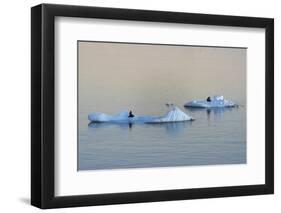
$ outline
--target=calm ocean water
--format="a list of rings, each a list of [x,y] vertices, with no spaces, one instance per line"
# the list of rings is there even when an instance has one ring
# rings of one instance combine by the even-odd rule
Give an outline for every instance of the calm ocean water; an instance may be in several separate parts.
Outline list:
[[[229,164],[239,164],[246,163],[246,108],[242,106],[238,108],[218,109],[206,110],[208,109],[189,109],[182,107],[183,111],[195,118],[195,121],[161,124],[136,124],[131,126],[124,124],[120,125],[116,124],[92,124],[88,125],[87,115],[90,109],[85,108],[80,110],[79,141],[78,145],[79,149],[78,170],[111,169],[134,168],[181,166]]]
[[[246,163],[246,70],[247,48],[227,48],[188,46],[166,45],[132,44],[104,42],[86,42],[79,42],[78,49],[78,67],[79,83],[78,88],[79,106],[78,119],[79,123],[78,142],[78,170],[111,169],[186,166],[229,164],[239,164]],[[163,115],[168,111],[164,104],[170,101],[197,120],[178,123],[133,125],[101,124],[88,125],[88,113],[99,112],[114,114],[124,110],[132,110],[135,115]],[[188,101],[205,98],[210,95],[222,95],[242,106],[238,108],[229,109],[197,110],[186,109],[182,106]]]

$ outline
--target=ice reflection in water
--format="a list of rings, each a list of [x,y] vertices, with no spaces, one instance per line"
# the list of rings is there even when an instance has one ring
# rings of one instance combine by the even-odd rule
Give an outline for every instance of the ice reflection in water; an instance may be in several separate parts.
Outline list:
[[[155,124],[124,124],[88,123],[87,119],[81,119],[79,129],[80,133],[79,138],[79,170],[106,169],[119,169],[134,168],[188,166],[205,165],[237,164],[246,163],[246,108],[241,107],[237,108],[201,109],[188,108],[184,109],[186,113],[195,118],[195,121]],[[87,116],[88,109],[83,112],[82,116]]]
[[[113,126],[119,127],[120,129],[127,130],[132,130],[135,126],[139,125],[143,125],[147,128],[161,128],[165,130],[168,134],[173,135],[179,134],[184,132],[185,131],[187,126],[192,124],[193,121],[185,121],[181,122],[171,122],[163,123],[147,124],[141,123],[143,124],[124,123],[104,123],[90,122],[88,125],[88,127],[94,129],[109,128]]]

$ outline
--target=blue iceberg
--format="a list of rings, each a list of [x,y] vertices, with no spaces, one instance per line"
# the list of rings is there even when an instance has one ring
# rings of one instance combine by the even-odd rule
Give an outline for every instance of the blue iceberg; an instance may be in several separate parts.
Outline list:
[[[189,121],[194,120],[193,118],[185,113],[177,107],[173,106],[165,115],[161,116],[141,116],[129,117],[129,111],[123,111],[115,115],[111,115],[103,113],[92,113],[88,115],[88,118],[90,122],[103,123],[132,123],[152,123],[150,124],[157,123],[180,122],[185,121]]]
[[[237,107],[238,105],[233,102],[229,100],[223,99],[225,98],[221,95],[222,96],[214,96],[211,98],[207,98],[210,100],[196,100],[188,102],[184,105],[185,107],[202,108],[214,108],[231,107]]]

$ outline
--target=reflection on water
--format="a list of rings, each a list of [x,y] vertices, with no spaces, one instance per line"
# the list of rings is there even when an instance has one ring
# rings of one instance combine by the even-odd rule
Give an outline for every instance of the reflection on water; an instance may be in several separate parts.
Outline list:
[[[221,114],[228,111],[232,111],[238,109],[238,107],[224,107],[208,108],[201,108],[189,107],[185,107],[186,111],[195,112],[206,111],[208,115],[209,114],[211,113],[211,112],[215,114]]]
[[[87,118],[88,109],[82,111],[80,117],[85,118],[79,120],[79,147],[78,170],[110,169],[141,168],[153,167],[186,166],[226,164],[237,164],[246,163],[246,109],[242,107],[237,108],[223,108],[205,109],[185,108],[186,113],[195,118],[194,121],[154,124],[94,123],[88,123]]]
[[[121,122],[119,123],[117,122],[113,123],[97,122],[89,122],[88,127],[91,128],[95,129],[108,128],[114,126],[116,126],[120,128],[120,129],[124,129],[125,130],[130,129],[132,128],[134,124],[130,123],[125,123]]]
[[[185,109],[187,113],[196,120],[192,122],[148,125],[116,125],[100,124],[88,125],[88,113],[99,112],[114,114],[123,110],[132,110],[135,115],[162,115],[166,113],[167,109],[163,107],[165,103],[173,103],[182,108],[187,102],[218,94],[243,105],[247,101],[246,88],[247,48],[226,48],[171,45],[157,45],[92,42],[79,42],[78,49],[78,147],[78,170],[112,169],[187,166],[233,164],[246,163],[246,108],[199,110]]]
[[[174,135],[179,134],[184,132],[188,126],[192,124],[193,121],[184,121],[182,122],[175,122],[159,123],[151,124],[153,123],[148,124],[140,123],[142,124],[124,123],[117,123],[119,122],[111,123],[106,123],[90,122],[88,125],[88,127],[94,129],[109,128],[113,126],[119,127],[121,129],[126,130],[130,130],[130,131],[137,125],[142,125],[146,127],[147,128],[161,128],[165,130],[167,134]]]
[[[206,117],[208,121],[211,121],[211,117],[213,116],[214,120],[220,119],[224,114],[224,113],[229,112],[236,110],[238,110],[238,107],[232,107],[210,108],[201,108],[189,107],[185,107],[185,111],[186,109],[187,113],[192,112],[194,113],[199,112],[196,114],[201,113],[206,113]]]

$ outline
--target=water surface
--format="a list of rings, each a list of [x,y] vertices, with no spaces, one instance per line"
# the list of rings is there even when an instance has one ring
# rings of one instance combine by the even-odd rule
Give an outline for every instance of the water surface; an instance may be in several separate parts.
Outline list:
[[[81,122],[80,130],[79,155],[79,169],[83,170],[100,169],[133,168],[156,167],[199,165],[230,164],[237,164],[246,163],[246,134],[245,109],[244,107],[229,109],[218,109],[208,110],[204,109],[192,110],[184,110],[197,119],[195,121],[191,121],[175,123],[151,124],[137,124],[133,125],[123,124],[112,124],[90,123],[88,127],[88,121]],[[83,116],[86,116],[86,111]]]
[[[79,61],[78,66],[79,83],[78,90],[79,101],[78,120],[78,170],[113,169],[185,166],[236,164],[246,163],[246,48],[225,48],[182,46],[148,45],[97,42],[78,42]],[[161,124],[137,124],[133,125],[103,124],[89,124],[87,117],[89,113],[100,112],[115,114],[126,109],[131,110],[138,115],[162,115],[167,112],[165,102],[171,102],[196,119],[195,121]],[[187,109],[182,106],[189,100],[205,98],[210,95],[222,95],[242,106],[238,108],[216,109],[209,110],[203,109]]]

